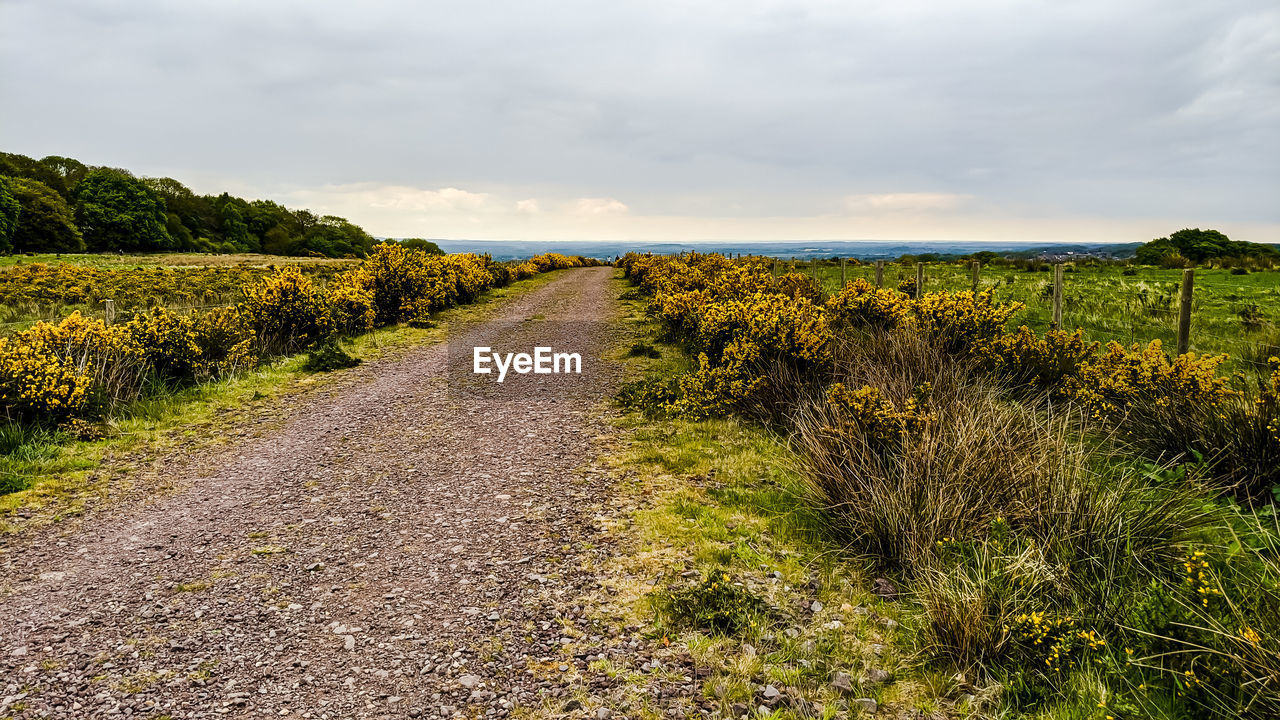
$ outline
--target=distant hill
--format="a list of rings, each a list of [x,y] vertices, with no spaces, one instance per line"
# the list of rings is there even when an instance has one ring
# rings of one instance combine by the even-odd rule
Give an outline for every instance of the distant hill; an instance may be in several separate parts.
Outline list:
[[[1031,258],[1043,256],[1075,255],[1122,258],[1132,257],[1135,250],[1142,243],[1110,244],[1048,244],[1029,242],[899,241],[736,242],[723,241],[690,243],[658,242],[496,241],[433,239],[445,252],[469,252],[488,253],[498,260],[520,258],[543,252],[557,252],[606,259],[630,252],[671,254],[688,251],[752,254],[776,257],[846,257],[864,260],[894,259],[904,255],[928,255],[955,257],[986,251],[1012,258]]]

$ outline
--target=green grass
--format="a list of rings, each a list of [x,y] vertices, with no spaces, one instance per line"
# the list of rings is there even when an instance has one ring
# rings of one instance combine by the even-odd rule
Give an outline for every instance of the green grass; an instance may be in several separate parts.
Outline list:
[[[1081,431],[1044,408],[991,392],[977,378],[960,373],[948,394],[941,359],[926,352],[916,357],[878,335],[858,338],[849,346],[868,356],[839,358],[842,372],[930,384],[938,413],[904,449],[878,447],[860,454],[856,443],[834,447],[825,458],[817,441],[834,435],[825,417],[788,419],[789,442],[769,444],[758,428],[732,420],[696,421],[635,417],[622,467],[654,497],[635,520],[649,563],[632,574],[658,581],[632,591],[642,619],[691,648],[709,648],[707,660],[738,699],[764,681],[793,682],[826,698],[807,654],[786,665],[786,642],[750,624],[762,618],[750,596],[712,591],[703,578],[719,570],[771,605],[787,609],[754,572],[779,566],[778,558],[795,552],[808,570],[858,580],[859,570],[872,561],[901,573],[910,596],[897,610],[893,642],[908,660],[890,671],[910,682],[891,684],[878,699],[896,707],[974,716],[1051,719],[1122,717],[1275,717],[1280,698],[1276,648],[1280,533],[1273,507],[1248,512],[1215,497],[1194,468],[1138,467],[1131,448]],[[854,623],[852,636],[822,654],[847,664],[869,629]],[[687,366],[663,351],[651,374],[669,378]],[[804,492],[804,481],[824,477],[831,479],[829,496]],[[935,524],[947,514],[990,517],[950,527]],[[920,563],[892,550],[915,535]],[[798,636],[820,646],[819,628],[797,627]],[[663,592],[671,573],[674,566],[684,589]],[[733,659],[744,638],[759,652]],[[1139,278],[1116,269],[1114,284]],[[815,501],[831,511],[824,516],[807,509]],[[648,354],[627,352],[637,364]],[[843,537],[852,547],[832,546]]]
[[[646,417],[633,411],[615,420],[623,441],[606,459],[619,481],[620,503],[629,510],[613,530],[623,539],[609,566],[601,569],[610,592],[606,612],[641,626],[672,654],[688,651],[699,666],[711,669],[702,689],[726,714],[736,702],[756,709],[760,686],[795,687],[808,701],[823,704],[822,717],[849,717],[849,700],[867,696],[901,710],[932,711],[956,707],[960,696],[956,685],[919,672],[913,664],[918,637],[901,604],[881,601],[869,592],[871,578],[825,532],[825,518],[799,499],[804,490],[797,457],[783,442],[758,426],[735,419],[690,420]],[[740,631],[728,634],[690,626],[671,615],[669,596],[724,572],[769,610],[751,614]],[[680,348],[660,341],[657,328],[644,317],[643,304],[620,282],[616,288],[623,299],[625,336],[619,338],[612,357],[627,366],[629,379],[669,377],[693,366]],[[846,694],[830,686],[834,672],[849,673],[853,690]],[[872,669],[893,674],[890,684],[864,682]],[[773,718],[801,718],[796,709],[778,709]],[[810,609],[815,600],[822,604],[816,613]]]
[[[1122,275],[1126,268],[1120,264],[1069,264],[1064,273],[1063,325],[1068,329],[1082,328],[1089,339],[1101,341],[1116,340],[1124,344],[1159,339],[1169,349],[1176,347],[1178,307],[1182,270],[1133,265],[1134,275]],[[1280,270],[1254,271],[1244,275],[1232,275],[1228,269],[1196,269],[1190,345],[1192,352],[1232,355],[1231,370],[1258,370],[1270,355],[1280,355]],[[994,289],[997,299],[1022,302],[1028,307],[1012,321],[1042,333],[1051,326],[1053,272],[1029,272],[1006,266],[988,266],[981,269],[979,289]],[[971,267],[966,263],[925,263],[924,292],[971,290]],[[838,262],[819,260],[816,267],[824,292],[834,292],[839,289],[841,273]],[[915,279],[915,264],[885,264],[884,285],[895,288],[901,280]],[[874,265],[846,265],[846,280],[861,278],[874,283]],[[1256,306],[1257,322],[1248,327],[1240,315]],[[814,266],[807,261],[798,262],[796,272],[811,274]],[[779,272],[789,271],[791,262],[779,262]]]
[[[355,261],[343,259],[281,256],[249,253],[241,254],[161,253],[124,254],[120,255],[105,253],[58,254],[57,253],[0,255],[0,268],[24,264],[67,264],[79,266],[109,269],[124,269],[141,266],[152,267],[221,267],[241,265],[253,267],[281,266],[295,264],[309,265],[350,264]]]
[[[162,490],[168,481],[155,475],[149,464],[164,453],[183,447],[209,450],[230,441],[224,431],[248,413],[278,415],[280,398],[306,392],[345,375],[341,372],[314,374],[305,371],[306,353],[283,358],[230,378],[181,388],[157,388],[147,396],[120,409],[102,424],[106,438],[84,442],[61,432],[19,426],[11,423],[0,424],[0,534],[12,533],[83,512],[88,505],[122,493],[141,481]],[[481,321],[495,312],[499,300],[517,297],[548,284],[565,271],[541,274],[507,287],[490,290],[474,303],[439,312],[436,327],[425,329],[397,326],[380,328],[354,338],[346,348],[354,357],[367,361],[417,345],[443,342],[451,325]]]

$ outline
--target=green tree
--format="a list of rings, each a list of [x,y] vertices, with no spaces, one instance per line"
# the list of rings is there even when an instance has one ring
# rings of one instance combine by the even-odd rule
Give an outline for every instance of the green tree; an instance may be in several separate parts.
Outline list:
[[[87,166],[77,160],[61,156],[48,156],[41,159],[38,163],[42,177],[35,178],[43,181],[65,198],[69,197],[79,182],[85,178],[90,170]]]
[[[1220,258],[1280,258],[1280,252],[1273,246],[1241,241],[1233,241],[1219,231],[1210,229],[1184,228],[1166,237],[1155,239],[1139,247],[1135,253],[1135,259],[1142,264],[1177,266],[1180,257],[1195,263]]]
[[[9,253],[13,250],[12,238],[17,225],[21,209],[17,199],[11,194],[8,177],[0,176],[0,253]]]
[[[407,238],[399,241],[401,245],[407,248],[420,250],[431,255],[445,255],[444,251],[434,242],[420,238]]]
[[[72,213],[62,196],[46,185],[38,181],[24,178],[12,178],[9,182],[11,192],[21,208],[13,235],[13,249],[17,252],[84,252],[85,242],[74,221]]]
[[[102,168],[91,171],[77,186],[75,194],[75,218],[83,233],[90,249],[96,252],[111,251],[160,251],[174,249],[174,241],[166,229],[166,211],[163,201],[142,181],[121,170]]]

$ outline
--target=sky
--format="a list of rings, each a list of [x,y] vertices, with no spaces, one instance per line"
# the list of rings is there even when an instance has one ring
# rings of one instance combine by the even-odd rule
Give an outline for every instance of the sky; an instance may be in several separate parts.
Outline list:
[[[180,180],[202,194],[223,191],[347,217],[376,236],[521,240],[885,240],[1144,241],[1184,227],[1214,227],[1237,239],[1280,243],[1280,5],[1273,0],[820,1],[696,0],[349,2],[262,0],[0,0],[0,149],[38,157],[55,154]]]

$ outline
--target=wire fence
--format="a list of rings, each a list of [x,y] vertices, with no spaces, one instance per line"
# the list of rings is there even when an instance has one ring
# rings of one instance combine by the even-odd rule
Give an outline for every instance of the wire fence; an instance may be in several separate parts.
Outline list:
[[[180,301],[163,303],[147,304],[138,303],[120,307],[115,306],[114,300],[109,299],[97,302],[59,306],[44,313],[25,315],[20,319],[0,322],[0,335],[10,335],[30,328],[39,323],[58,323],[77,311],[87,317],[102,319],[111,324],[127,316],[147,311],[153,308],[162,307],[173,312],[185,313],[204,312],[215,309],[235,307],[239,302],[199,303],[192,303]]]
[[[1022,303],[1025,307],[1017,321],[1040,333],[1051,328],[1081,329],[1088,339],[1129,345],[1159,340],[1170,352],[1226,353],[1232,369],[1258,371],[1269,368],[1269,358],[1280,354],[1280,271],[1255,272],[1249,282],[1239,281],[1239,276],[1228,271],[1137,269],[1076,267],[1063,263],[1022,268],[949,263],[858,262],[845,259],[774,258],[773,273],[797,272],[813,277],[825,293],[835,293],[843,284],[857,279],[918,294],[941,291],[990,290],[999,301]]]

